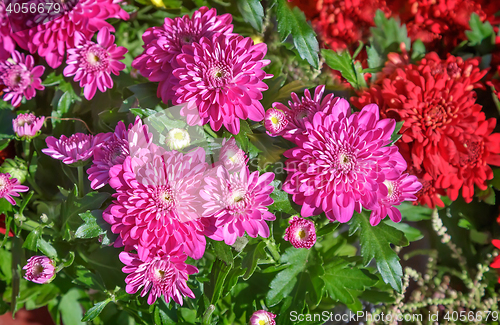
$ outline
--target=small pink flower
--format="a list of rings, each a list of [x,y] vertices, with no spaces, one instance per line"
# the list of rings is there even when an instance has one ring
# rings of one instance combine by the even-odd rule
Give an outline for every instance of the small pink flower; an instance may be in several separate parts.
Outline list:
[[[252,314],[249,324],[252,325],[276,325],[276,321],[274,320],[276,316],[275,314],[268,312],[264,310],[258,310]]]
[[[64,76],[75,76],[74,81],[80,81],[80,87],[84,87],[84,94],[86,99],[91,100],[96,92],[97,88],[103,93],[109,88],[113,88],[113,81],[110,74],[118,75],[121,70],[125,69],[125,64],[119,61],[124,59],[124,55],[128,50],[124,47],[118,46],[114,44],[115,38],[110,32],[108,28],[102,28],[97,35],[97,44],[86,38],[84,34],[77,32],[75,34],[75,48],[68,49],[67,67],[63,71]]]
[[[267,133],[272,136],[282,135],[289,122],[286,114],[282,110],[274,108],[271,108],[266,111],[265,122],[265,128],[267,129]]]
[[[28,101],[35,96],[36,92],[35,90],[43,90],[44,86],[41,83],[41,77],[45,69],[43,66],[34,66],[34,58],[30,55],[25,56],[17,51],[12,52],[12,58],[5,61],[0,61],[0,84],[6,87],[2,90],[5,94],[3,98],[4,101],[10,101],[15,108],[20,105],[24,96]]]
[[[206,176],[204,180],[206,185],[200,192],[200,196],[207,202],[203,205],[204,210],[204,216],[215,218],[217,230],[214,234],[209,237],[215,240],[223,240],[226,244],[231,245],[235,242],[237,237],[243,237],[246,231],[248,235],[254,238],[259,235],[266,238],[269,236],[270,232],[266,221],[270,221],[275,220],[275,216],[269,212],[267,207],[274,202],[270,195],[274,189],[270,184],[274,178],[274,173],[265,173],[260,176],[258,171],[251,173],[246,165],[238,172],[230,174],[223,166],[218,167],[216,177]]]
[[[222,165],[226,168],[228,172],[232,172],[241,170],[246,164],[248,160],[247,156],[246,156],[245,152],[238,147],[234,138],[230,138],[229,140],[224,139],[223,141],[221,150],[219,156],[219,162],[215,164],[215,166]]]
[[[37,118],[34,114],[30,113],[20,114],[12,121],[13,127],[14,132],[16,133],[17,137],[24,139],[30,139],[37,136],[40,130],[43,125],[45,118],[44,116]]]
[[[41,284],[49,283],[55,276],[55,262],[49,258],[45,256],[33,256],[28,260],[26,265],[22,268],[26,271],[24,278],[29,281],[36,283]]]
[[[309,249],[315,244],[316,240],[316,235],[314,223],[312,221],[301,218],[294,216],[292,220],[289,221],[290,226],[286,230],[284,238],[285,240],[290,242],[295,248],[305,248]]]
[[[46,141],[48,148],[42,149],[43,153],[50,156],[54,159],[61,160],[66,164],[71,164],[78,163],[82,164],[90,158],[91,158],[96,145],[98,142],[96,141],[98,137],[81,133],[77,133],[68,138],[64,135],[62,135],[59,140],[52,136],[47,137]]]
[[[17,204],[12,196],[18,197],[20,196],[19,192],[27,192],[29,189],[29,187],[22,185],[20,185],[19,181],[15,178],[9,178],[12,176],[8,173],[0,173],[0,198],[4,198],[13,205]]]
[[[151,306],[162,294],[168,304],[171,298],[180,305],[183,305],[183,296],[195,298],[195,295],[187,285],[188,276],[198,272],[197,268],[191,265],[185,263],[188,255],[176,253],[168,255],[160,251],[154,257],[148,256],[142,260],[139,255],[127,252],[120,253],[119,258],[126,266],[122,268],[123,272],[129,274],[126,278],[126,292],[130,294],[134,294],[142,288],[141,297],[149,293],[147,301]]]

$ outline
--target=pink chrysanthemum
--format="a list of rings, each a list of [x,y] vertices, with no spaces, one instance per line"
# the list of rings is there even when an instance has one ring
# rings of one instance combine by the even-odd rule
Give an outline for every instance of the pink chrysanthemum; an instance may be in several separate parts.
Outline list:
[[[263,59],[267,51],[267,46],[263,43],[253,45],[252,39],[234,35],[230,36],[219,34],[210,39],[203,37],[199,43],[193,43],[192,53],[183,53],[177,57],[177,63],[181,66],[173,71],[173,75],[179,79],[179,84],[175,87],[178,104],[189,102],[199,108],[194,112],[185,109],[181,110],[181,115],[198,114],[203,125],[209,122],[212,128],[217,131],[224,125],[232,134],[238,134],[240,127],[239,119],[245,119],[249,118],[254,121],[263,121],[265,113],[264,109],[259,100],[263,99],[262,92],[269,88],[262,80],[273,76],[267,74],[261,69],[271,62]]]
[[[215,240],[222,240],[229,245],[233,245],[237,237],[242,237],[247,232],[249,236],[254,238],[259,236],[267,238],[270,233],[266,221],[270,221],[275,220],[275,216],[268,211],[267,207],[273,203],[273,199],[269,196],[274,189],[270,184],[274,178],[274,173],[265,173],[260,176],[258,171],[251,173],[246,166],[239,171],[231,174],[222,166],[217,169],[217,177],[208,176],[204,179],[205,185],[199,194],[206,202],[203,206],[205,216],[216,218],[216,223],[217,231],[209,237]]]
[[[246,164],[248,160],[247,156],[244,151],[239,148],[234,138],[230,138],[229,140],[224,139],[223,141],[221,150],[219,156],[219,161],[214,165],[217,166],[221,165],[226,168],[229,173],[241,170]]]
[[[75,48],[68,49],[68,54],[67,65],[63,73],[66,77],[75,75],[74,80],[80,82],[80,87],[84,87],[84,94],[86,99],[91,100],[96,92],[97,88],[103,93],[109,88],[113,88],[113,81],[110,74],[118,75],[121,70],[125,69],[125,64],[119,61],[124,59],[124,55],[128,50],[125,48],[114,44],[115,38],[107,28],[102,28],[97,35],[97,43],[86,39],[84,34],[76,32],[74,36],[75,42]]]
[[[20,184],[20,182],[15,178],[9,178],[12,176],[8,173],[0,173],[0,198],[4,198],[13,205],[17,204],[12,196],[18,197],[20,196],[19,192],[27,192],[29,189],[29,187]]]
[[[89,39],[98,31],[107,28],[111,31],[115,30],[106,20],[110,18],[128,19],[129,15],[123,10],[118,2],[113,0],[71,0],[63,2],[64,14],[54,19],[49,17],[37,17],[38,25],[26,31],[26,39],[29,40],[26,47],[32,53],[37,52],[40,56],[45,58],[50,67],[55,68],[61,65],[66,49],[75,48],[76,44],[76,35],[80,33],[84,34],[85,38]],[[41,3],[50,1],[44,0],[38,0]]]
[[[314,92],[314,97],[312,97],[308,89],[305,90],[303,97],[299,99],[296,93],[292,92],[291,94],[292,100],[288,102],[289,107],[277,102],[272,104],[274,108],[281,111],[286,115],[288,123],[285,126],[280,132],[274,133],[274,135],[281,135],[287,139],[291,140],[294,134],[299,134],[305,131],[305,122],[311,122],[312,118],[316,112],[322,112],[326,114],[330,114],[335,110],[346,110],[350,107],[348,102],[344,98],[335,97],[332,93],[322,98],[326,87],[323,85],[319,85]]]
[[[416,193],[422,188],[422,184],[418,180],[416,176],[404,174],[394,180],[385,180],[382,186],[379,187],[379,192],[378,207],[374,208],[370,216],[370,222],[372,226],[376,226],[383,219],[388,215],[391,220],[395,222],[400,222],[402,217],[400,212],[394,205],[399,205],[404,201],[417,201]]]
[[[74,164],[76,163],[83,164],[90,158],[91,158],[96,145],[99,143],[98,138],[91,135],[87,135],[82,133],[75,133],[68,138],[64,135],[62,135],[59,140],[52,136],[47,137],[46,141],[48,148],[42,149],[43,153],[66,164]]]
[[[55,262],[49,258],[45,256],[33,256],[28,260],[26,265],[22,269],[26,271],[24,278],[29,281],[40,284],[44,284],[49,282],[56,276],[55,269]]]
[[[10,101],[14,107],[20,106],[23,96],[28,100],[29,100],[35,96],[36,92],[35,90],[43,90],[44,86],[41,83],[41,77],[45,69],[43,66],[34,66],[34,58],[30,55],[25,56],[17,51],[12,52],[12,58],[5,61],[0,61],[0,84],[6,87],[2,90],[5,94],[3,98],[4,101]]]
[[[15,43],[11,35],[11,30],[9,20],[4,1],[0,1],[0,60],[5,60],[9,58],[11,54],[15,49]]]
[[[40,130],[43,125],[45,118],[44,116],[37,118],[34,114],[30,113],[24,114],[19,114],[16,118],[12,120],[13,128],[14,132],[16,133],[17,137],[24,139],[30,139],[37,136]]]
[[[113,195],[116,199],[103,214],[103,218],[112,225],[112,231],[120,235],[120,240],[114,245],[118,246],[122,244],[129,248],[139,246],[146,250],[164,246],[165,251],[170,251],[180,245],[185,253],[196,259],[201,258],[204,252],[206,243],[205,236],[205,220],[201,220],[201,214],[198,194],[206,167],[204,151],[201,147],[186,154],[175,151],[166,152],[160,148],[156,148],[157,152],[145,153],[143,157],[132,156],[125,159],[122,165],[115,165],[109,171],[110,179],[109,184],[118,192]]]
[[[187,15],[172,19],[166,17],[163,26],[148,28],[142,36],[144,43],[144,53],[142,54],[133,61],[132,66],[140,71],[140,73],[151,81],[159,81],[159,86],[157,94],[165,103],[175,98],[175,91],[172,90],[177,83],[177,79],[173,77],[172,72],[177,66],[176,57],[182,53],[183,46],[190,45],[198,42],[203,37],[211,38],[215,33],[232,34],[233,26],[231,23],[232,17],[229,13],[217,17],[216,8],[209,9],[206,7],[202,7],[194,12],[191,18]]]
[[[254,312],[251,317],[249,323],[251,325],[276,325],[276,323],[275,319],[276,315],[272,313],[268,312],[264,310],[259,310],[255,312]]]
[[[277,136],[283,134],[289,122],[288,117],[285,112],[279,109],[273,108],[269,108],[266,112],[264,125],[267,131],[270,136]]]
[[[198,272],[197,268],[191,265],[185,263],[187,256],[183,254],[168,255],[162,252],[158,252],[155,257],[148,257],[143,260],[136,254],[125,252],[121,252],[119,258],[126,266],[122,268],[123,272],[129,274],[126,278],[126,292],[130,294],[135,294],[142,286],[141,297],[149,293],[147,301],[151,306],[162,295],[167,303],[172,299],[179,304],[183,306],[183,296],[195,298],[195,295],[187,285],[188,276]]]
[[[289,221],[290,226],[286,229],[285,233],[284,240],[288,241],[296,248],[305,248],[309,249],[315,244],[316,240],[316,233],[314,224],[312,221],[301,218],[294,216],[292,220]]]
[[[398,177],[407,165],[395,146],[389,146],[391,135],[395,127],[395,121],[391,119],[379,119],[379,111],[377,105],[367,105],[358,113],[351,114],[349,106],[337,106],[333,114],[327,115],[322,112],[317,112],[310,122],[305,123],[306,133],[296,136],[295,140],[298,147],[288,150],[284,154],[288,159],[286,163],[288,174],[283,190],[292,195],[294,202],[302,206],[301,215],[307,217],[320,214],[323,210],[329,219],[345,223],[350,220],[354,211],[361,212],[362,207],[371,209],[377,206],[377,193],[384,180]]]

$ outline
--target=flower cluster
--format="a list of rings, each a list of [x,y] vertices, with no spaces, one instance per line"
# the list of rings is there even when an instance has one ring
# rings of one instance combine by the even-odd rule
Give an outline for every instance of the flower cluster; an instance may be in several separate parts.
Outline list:
[[[28,140],[38,136],[45,120],[44,116],[37,118],[34,114],[30,113],[20,114],[12,121],[13,129],[16,134],[18,138]]]
[[[41,284],[49,283],[55,276],[55,265],[54,261],[49,258],[45,256],[34,256],[27,260],[27,264],[22,268],[26,271],[24,278],[29,281],[36,283]]]
[[[439,59],[435,53],[430,53],[417,64],[406,64],[401,61],[397,64],[392,63],[392,68],[386,71],[371,88],[360,92],[359,98],[352,98],[353,103],[359,108],[368,103],[376,102],[380,107],[382,116],[393,118],[404,123],[401,130],[402,138],[397,144],[408,163],[408,172],[419,177],[424,187],[418,194],[419,202],[431,207],[444,205],[439,196],[448,195],[451,200],[456,200],[460,190],[466,202],[470,202],[474,194],[474,185],[484,191],[487,187],[486,181],[493,178],[493,173],[489,165],[500,166],[500,134],[491,134],[496,124],[496,119],[486,119],[481,106],[476,103],[476,94],[472,89],[482,87],[479,82],[486,72],[480,70],[477,58],[464,60],[450,55],[446,60]]]
[[[144,46],[144,53],[135,59],[132,66],[151,81],[160,81],[157,94],[166,103],[170,100],[176,104],[186,104],[181,112],[193,126],[194,121],[203,124],[210,123],[211,128],[217,131],[223,126],[231,133],[238,134],[240,126],[239,119],[249,119],[261,122],[264,118],[264,109],[259,101],[262,97],[262,92],[269,88],[262,80],[272,77],[261,69],[271,62],[263,59],[267,51],[265,43],[253,44],[252,38],[245,38],[232,32],[231,15],[217,16],[216,10],[203,7],[193,13],[192,17],[186,16],[173,19],[166,18],[163,26],[150,28],[143,34]]]
[[[408,166],[396,146],[391,145],[391,136],[397,123],[392,119],[380,119],[378,105],[366,105],[359,113],[352,113],[349,105],[334,105],[329,113],[318,111],[304,122],[304,129],[291,140],[298,146],[288,150],[284,154],[288,159],[286,163],[288,174],[283,190],[293,195],[293,201],[302,206],[301,215],[307,217],[324,213],[331,221],[348,222],[355,211],[361,212],[362,208],[372,210],[370,221],[372,225],[376,225],[387,215],[395,222],[402,220],[399,210],[392,207],[404,201],[416,200],[415,193],[422,187],[416,178],[403,173]]]

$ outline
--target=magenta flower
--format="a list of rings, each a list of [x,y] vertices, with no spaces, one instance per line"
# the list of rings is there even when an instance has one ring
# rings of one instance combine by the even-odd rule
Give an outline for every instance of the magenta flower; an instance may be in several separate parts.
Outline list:
[[[290,226],[286,229],[285,233],[284,240],[288,241],[296,248],[305,248],[309,249],[315,244],[316,240],[316,235],[314,223],[312,221],[301,218],[294,216],[292,220],[289,221]]]
[[[394,205],[399,205],[404,201],[416,201],[417,198],[415,194],[422,188],[422,184],[418,180],[416,176],[404,174],[393,180],[385,180],[382,187],[380,185],[379,192],[378,207],[374,208],[370,216],[370,222],[372,226],[376,226],[383,219],[388,215],[391,220],[395,222],[400,222],[402,218],[401,213]]]
[[[12,52],[12,59],[4,61],[0,61],[0,85],[6,86],[2,91],[6,94],[2,97],[4,101],[10,101],[14,107],[20,106],[23,96],[28,100],[29,100],[35,96],[37,90],[43,90],[44,86],[41,83],[41,77],[45,69],[43,66],[34,66],[34,58],[30,55],[25,56],[17,51]]]
[[[251,317],[249,323],[251,325],[276,325],[276,323],[275,319],[276,315],[272,313],[268,312],[264,310],[259,310],[255,312],[254,312]]]
[[[288,159],[286,163],[288,176],[282,189],[293,196],[294,202],[302,206],[301,215],[305,217],[319,214],[324,211],[329,220],[337,220],[344,223],[350,220],[355,209],[359,214],[362,208],[371,209],[377,206],[379,190],[385,180],[397,178],[407,166],[396,146],[387,146],[391,142],[390,138],[395,126],[395,121],[391,119],[379,119],[379,111],[377,105],[366,105],[361,112],[352,114],[348,106],[334,106],[332,114],[328,115],[322,112],[317,112],[310,122],[304,123],[305,133],[296,136],[294,140],[298,147],[288,150],[284,154]]]
[[[191,265],[185,263],[187,256],[183,254],[170,255],[160,252],[154,257],[148,257],[143,260],[136,254],[125,252],[121,252],[119,258],[126,266],[122,268],[123,272],[128,274],[126,278],[126,292],[130,294],[135,294],[142,287],[141,296],[142,297],[149,293],[147,301],[151,306],[159,297],[163,296],[167,304],[172,299],[179,304],[183,306],[183,296],[195,298],[195,295],[187,285],[188,276],[198,272],[197,268]]]
[[[270,195],[274,189],[270,184],[274,178],[274,173],[265,173],[260,176],[258,171],[250,173],[247,166],[243,167],[240,171],[231,174],[222,166],[217,168],[217,173],[216,177],[208,175],[204,180],[205,184],[199,195],[207,202],[203,206],[205,216],[215,218],[215,225],[217,229],[215,233],[209,237],[215,240],[222,240],[229,245],[233,245],[237,237],[243,237],[246,231],[248,235],[254,238],[259,235],[266,238],[269,236],[270,232],[266,221],[270,221],[275,220],[275,216],[266,208],[274,202]]]
[[[18,197],[20,196],[19,192],[27,192],[29,189],[29,187],[20,184],[20,182],[15,178],[11,178],[11,175],[8,173],[0,173],[0,198],[4,198],[13,205],[17,204],[12,196]]]
[[[203,124],[210,122],[211,128],[217,131],[224,125],[232,134],[238,134],[240,126],[239,118],[244,119],[249,118],[254,121],[263,121],[265,113],[264,109],[260,101],[262,97],[262,91],[269,89],[263,80],[273,76],[267,74],[261,69],[271,62],[263,59],[267,51],[267,46],[263,43],[253,45],[252,39],[234,35],[230,36],[219,34],[209,38],[202,38],[199,43],[193,43],[192,53],[183,53],[177,57],[178,68],[173,71],[173,75],[179,79],[179,84],[175,87],[178,104],[189,102],[199,108],[194,113],[198,114]],[[191,112],[182,110],[181,114],[194,114]]]
[[[349,109],[350,105],[345,99],[337,97],[333,97],[333,94],[328,94],[322,99],[325,89],[325,85],[321,85],[315,88],[314,99],[311,95],[308,89],[305,90],[304,95],[300,100],[295,92],[291,92],[292,101],[288,102],[289,107],[286,106],[278,102],[272,104],[275,110],[269,110],[271,114],[276,112],[276,110],[281,111],[286,117],[287,123],[281,127],[266,127],[271,135],[281,135],[287,139],[291,140],[295,134],[305,131],[305,122],[312,122],[312,118],[316,112],[322,112],[326,114],[330,114],[336,110],[340,110],[345,111]],[[283,120],[280,117],[277,122]]]
[[[13,120],[12,119],[13,129],[16,134],[18,138],[26,139],[30,139],[36,137],[39,133],[40,130],[43,125],[45,118],[44,116],[37,118],[34,114],[30,113],[20,114]]]
[[[269,108],[266,112],[264,125],[267,130],[267,133],[271,136],[275,136],[283,134],[289,122],[288,117],[285,112],[279,109],[273,108]]]
[[[208,220],[201,220],[201,206],[198,193],[206,167],[204,151],[201,147],[186,154],[175,151],[166,152],[160,148],[156,148],[157,152],[135,154],[125,159],[122,165],[115,165],[109,171],[110,179],[109,184],[118,192],[113,195],[116,199],[103,214],[103,218],[112,225],[112,232],[120,235],[120,240],[114,246],[126,245],[126,249],[139,246],[146,250],[153,250],[159,247],[164,247],[166,251],[170,251],[178,246],[182,246],[185,253],[196,259],[201,258],[205,249],[206,241],[204,236]]]
[[[5,60],[10,57],[12,52],[14,52],[16,44],[11,35],[11,31],[8,14],[6,11],[5,2],[0,0],[0,60]]]
[[[223,141],[219,156],[219,160],[214,167],[221,165],[225,167],[229,173],[239,171],[246,166],[248,159],[244,151],[239,148],[234,138],[230,138],[229,140],[225,139]]]
[[[163,26],[148,28],[142,36],[144,43],[144,53],[137,57],[132,63],[132,67],[138,69],[142,75],[152,81],[159,82],[159,86],[157,95],[166,103],[170,100],[175,99],[175,92],[173,88],[179,81],[171,74],[177,65],[176,58],[182,51],[183,46],[188,46],[199,41],[203,37],[211,38],[215,33],[232,34],[233,25],[231,23],[233,17],[229,14],[217,16],[216,9],[209,9],[206,7],[202,7],[194,12],[191,19],[188,15],[172,19],[166,17]]]
[[[84,33],[76,32],[74,36],[75,42],[75,48],[68,49],[67,65],[63,72],[64,76],[75,76],[74,81],[80,81],[80,87],[84,87],[84,94],[86,99],[91,100],[96,92],[97,88],[103,93],[109,88],[113,88],[113,81],[110,74],[118,75],[121,70],[125,69],[125,64],[119,61],[124,59],[124,55],[128,50],[125,48],[114,44],[115,38],[107,28],[102,28],[97,35],[97,43],[86,39]]]
[[[69,165],[72,164],[84,164],[90,158],[91,158],[96,145],[99,143],[99,137],[80,133],[75,133],[68,138],[64,135],[62,135],[59,140],[52,136],[47,137],[46,141],[48,148],[42,149],[43,153],[55,159],[60,160],[64,163]]]
[[[27,49],[32,53],[37,52],[40,56],[45,58],[50,67],[55,68],[61,65],[64,56],[67,49],[75,48],[77,44],[77,34],[82,33],[86,39],[91,39],[95,32],[107,28],[111,31],[115,30],[106,20],[110,18],[128,19],[129,15],[121,7],[118,1],[110,0],[69,0],[62,3],[65,13],[59,16],[55,19],[47,16],[54,13],[46,13],[46,17],[39,15],[36,20],[38,22],[37,26],[32,28],[25,32],[28,43],[24,46],[20,44],[23,48]],[[50,2],[45,0],[38,0],[39,3]]]
[[[26,271],[24,278],[29,281],[36,283],[41,284],[49,283],[56,275],[55,270],[55,262],[49,258],[45,256],[33,256],[28,260],[26,265],[22,269]]]

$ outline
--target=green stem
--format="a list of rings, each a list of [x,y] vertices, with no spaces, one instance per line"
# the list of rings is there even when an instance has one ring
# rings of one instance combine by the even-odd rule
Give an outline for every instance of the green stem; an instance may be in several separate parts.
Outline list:
[[[78,173],[78,191],[79,197],[83,197],[84,195],[84,179],[83,181],[84,171],[83,166],[79,166],[77,167]]]
[[[259,122],[256,123],[251,126],[252,131],[253,130],[263,126],[263,124]]]
[[[277,263],[280,259],[280,255],[278,251],[274,242],[275,241],[267,240],[266,243],[267,247],[273,258]]]
[[[214,138],[218,138],[217,134],[210,128],[208,124],[205,124],[204,127],[205,132],[206,132],[212,136]]]
[[[24,157],[26,160],[29,167],[29,165],[31,156],[30,153],[31,153],[30,146],[30,141],[23,141],[23,149]]]

